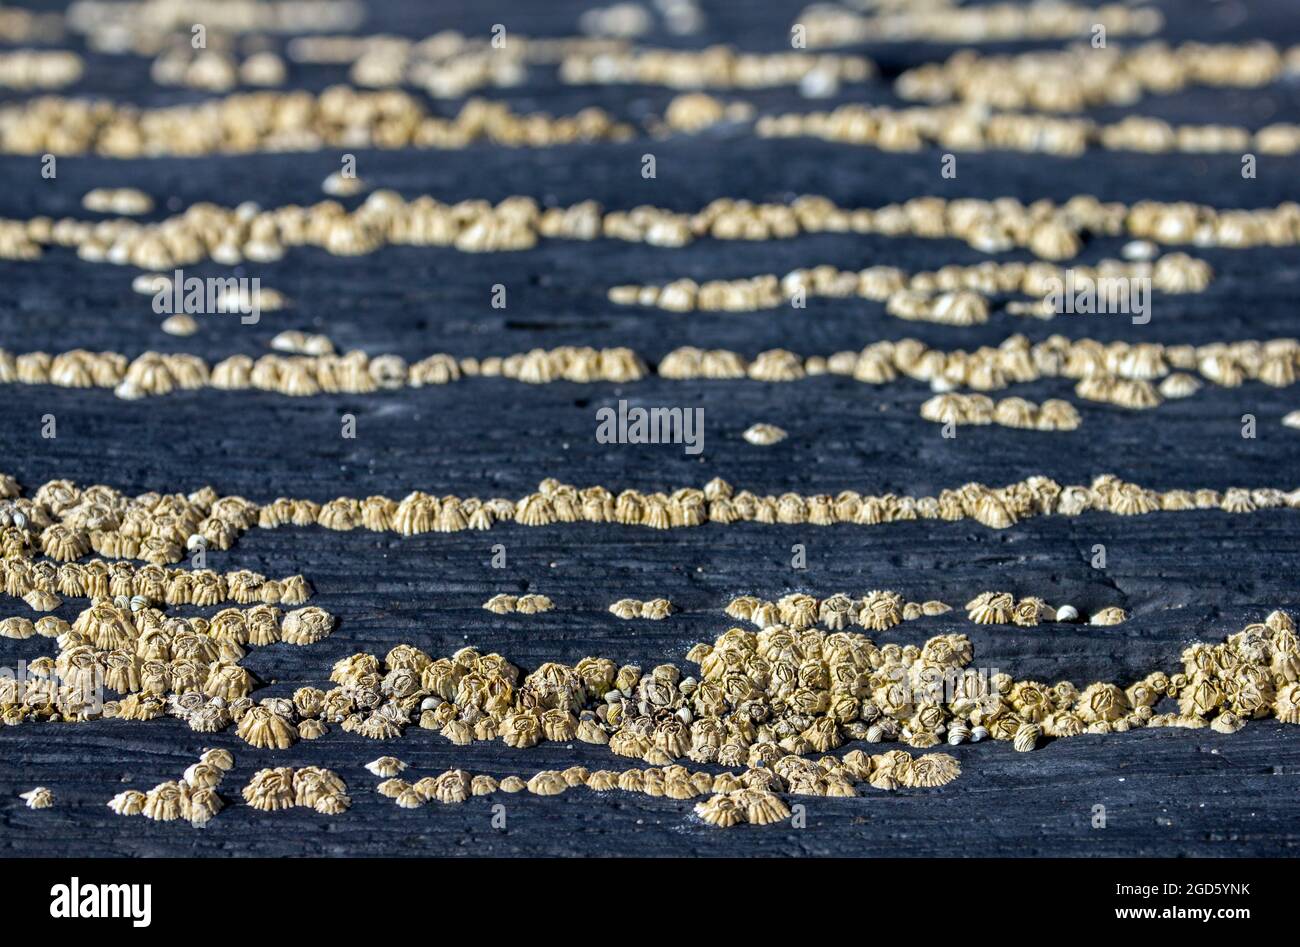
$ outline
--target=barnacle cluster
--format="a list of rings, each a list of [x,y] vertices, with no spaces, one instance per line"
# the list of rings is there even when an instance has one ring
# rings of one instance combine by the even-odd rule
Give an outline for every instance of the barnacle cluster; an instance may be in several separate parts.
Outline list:
[[[296,769],[289,767],[264,768],[255,772],[249,782],[241,791],[244,800],[252,807],[264,811],[277,811],[297,806],[312,809],[324,815],[338,815],[350,808],[351,802],[345,781],[335,771],[315,766],[308,766]]]
[[[1197,644],[1184,651],[1181,671],[1158,671],[1127,687],[1100,681],[1081,689],[1066,680],[1049,684],[976,669],[973,646],[962,634],[935,635],[922,645],[876,644],[862,633],[812,628],[809,617],[843,628],[847,595],[824,600],[794,594],[781,603],[792,624],[772,623],[755,632],[733,627],[711,644],[697,644],[685,656],[699,671],[687,677],[672,663],[645,669],[592,656],[570,665],[549,661],[527,674],[500,655],[467,648],[437,659],[410,645],[398,645],[383,659],[359,653],[334,665],[335,689],[316,696],[320,715],[375,740],[395,738],[413,718],[457,745],[498,739],[514,749],[575,740],[605,746],[613,754],[669,768],[681,761],[774,771],[791,786],[804,771],[790,758],[830,752],[852,741],[901,741],[917,749],[991,738],[1030,751],[1044,739],[1123,731],[1146,726],[1205,726],[1238,729],[1246,720],[1273,716],[1285,722],[1300,722],[1300,650],[1291,616],[1277,611],[1219,645]],[[1033,625],[1054,611],[1040,600],[992,592],[967,603],[974,621]],[[417,806],[435,795],[398,777],[404,767],[397,759],[383,758],[370,765],[400,805]],[[858,623],[873,629],[896,623],[903,602],[895,593],[871,592],[858,605]],[[542,794],[562,790],[546,775],[520,785]],[[754,598],[733,600],[730,611],[741,614],[767,607]],[[897,785],[941,784],[916,782],[896,771]],[[1156,706],[1168,697],[1169,711]]]
[[[672,602],[665,598],[660,598],[643,601],[629,598],[619,600],[609,606],[609,611],[617,617],[626,620],[639,618],[653,620],[662,620],[668,617],[674,610]]]
[[[979,425],[996,424],[1007,427],[1043,431],[1076,430],[1080,423],[1078,412],[1069,402],[1058,399],[1047,399],[1040,405],[1015,396],[995,401],[984,394],[945,393],[933,396],[921,405],[920,414],[922,418],[936,423],[957,425]]]
[[[259,604],[247,609],[225,608],[209,618],[168,616],[143,596],[117,598],[94,598],[70,625],[49,615],[32,627],[31,632],[55,638],[60,651],[54,658],[39,658],[28,664],[34,680],[0,680],[0,720],[9,726],[29,721],[85,721],[103,718],[144,721],[166,714],[182,719],[196,732],[214,732],[236,723],[239,735],[253,746],[284,748],[297,739],[297,732],[282,725],[281,707],[273,698],[256,705],[249,696],[258,681],[241,663],[248,646],[264,646],[280,641],[303,645],[317,642],[331,631],[335,621],[329,613],[311,606],[284,614],[275,605]],[[117,699],[101,700],[104,689],[123,695]],[[28,637],[25,631],[8,637]]]
[[[234,759],[228,751],[217,749],[205,750],[197,763],[187,768],[181,779],[161,783],[146,792],[138,790],[123,790],[106,803],[116,814],[126,816],[142,815],[156,821],[172,821],[180,819],[187,821],[195,828],[202,828],[224,808],[224,801],[217,791],[225,775],[234,766]]]
[[[516,613],[529,615],[547,612],[554,608],[554,604],[550,598],[544,595],[533,593],[516,596],[503,593],[494,596],[484,603],[483,608],[498,614],[505,614]]]

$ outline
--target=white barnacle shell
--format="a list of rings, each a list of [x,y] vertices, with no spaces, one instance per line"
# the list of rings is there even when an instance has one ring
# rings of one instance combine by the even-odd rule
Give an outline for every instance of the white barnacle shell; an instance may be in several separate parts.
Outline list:
[[[389,756],[385,756],[376,759],[366,764],[365,768],[374,775],[385,779],[395,777],[407,768],[407,764],[396,758]]]

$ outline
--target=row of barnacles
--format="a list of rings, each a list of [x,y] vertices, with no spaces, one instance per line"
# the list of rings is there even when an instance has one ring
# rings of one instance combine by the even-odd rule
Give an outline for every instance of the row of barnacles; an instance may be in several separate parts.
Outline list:
[[[995,401],[986,395],[979,393],[952,393],[937,394],[922,404],[920,414],[923,419],[937,423],[957,425],[982,425],[995,424],[1011,428],[1046,431],[1073,431],[1081,424],[1078,412],[1069,402],[1059,399],[1047,399],[1039,405],[1018,397],[1009,397]]]
[[[1166,397],[1183,397],[1195,391],[1193,372],[1216,386],[1235,387],[1253,380],[1276,388],[1295,385],[1300,358],[1300,341],[1286,338],[1209,343],[1204,345],[1110,342],[1053,335],[1036,344],[1016,333],[995,346],[983,346],[974,350],[933,348],[916,339],[874,342],[861,349],[836,352],[828,356],[804,356],[785,349],[766,350],[751,358],[730,350],[704,350],[689,346],[672,350],[657,363],[657,375],[673,380],[740,379],[782,383],[820,376],[843,376],[865,384],[884,385],[906,380],[925,382],[940,393],[958,388],[987,392],[1051,378],[1066,378],[1079,382],[1080,393],[1090,389],[1083,383],[1126,382],[1153,395],[1134,407],[1156,407]],[[1173,376],[1179,380],[1162,394],[1152,382]]]
[[[1199,345],[1111,342],[1053,336],[1034,345],[1017,333],[998,345],[970,351],[934,349],[915,339],[874,342],[857,351],[806,356],[784,349],[766,350],[751,358],[737,351],[680,347],[665,354],[653,371],[639,354],[625,348],[564,347],[481,359],[460,359],[439,353],[412,363],[394,353],[372,357],[359,351],[343,355],[232,357],[212,366],[195,354],[147,352],[130,361],[122,354],[75,350],[54,355],[39,351],[15,355],[0,349],[0,383],[107,388],[126,399],[208,388],[231,390],[256,389],[300,397],[336,392],[359,393],[450,383],[465,377],[504,377],[531,384],[558,382],[633,382],[654,374],[670,380],[739,379],[778,383],[825,375],[846,376],[863,383],[882,385],[905,379],[923,381],[944,390],[959,386],[986,392],[1045,378],[1118,379],[1155,391],[1150,379],[1195,371],[1213,384],[1233,388],[1249,379],[1280,388],[1295,384],[1300,347],[1295,339],[1246,340]],[[955,293],[937,303],[900,300],[896,314],[919,319],[921,304],[931,321],[975,322],[970,294]],[[1136,407],[1153,407],[1162,401],[1157,393],[1151,403]]]
[[[337,530],[393,531],[404,535],[491,528],[500,521],[532,526],[579,522],[606,523],[662,529],[740,522],[825,525],[848,523],[867,525],[915,519],[974,520],[998,530],[1038,515],[1077,516],[1089,510],[1124,515],[1195,509],[1218,509],[1233,513],[1300,506],[1300,490],[1234,488],[1155,491],[1110,475],[1099,475],[1088,485],[1064,485],[1037,475],[999,488],[973,482],[929,496],[871,495],[848,489],[835,494],[756,494],[716,477],[701,488],[683,487],[669,493],[572,486],[551,478],[541,482],[537,491],[518,499],[441,496],[415,491],[398,501],[385,496],[343,497],[323,503],[282,497],[262,506],[239,496],[218,497],[210,488],[190,496],[147,494],[130,499],[105,486],[79,488],[67,481],[48,482],[30,499],[18,497],[16,483],[0,475],[0,523],[8,516],[9,526],[0,526],[0,546],[7,556],[6,575],[43,576],[43,589],[58,588],[58,567],[48,564],[13,564],[40,551],[54,559],[70,562],[88,553],[90,546],[130,542],[132,547],[121,552],[156,564],[179,561],[184,547],[202,540],[225,550],[247,529],[318,525]],[[240,602],[275,600],[286,605],[303,602],[310,591],[301,576],[275,581],[249,571],[225,575],[225,596]],[[195,586],[212,587],[202,595],[206,602],[222,591],[222,581],[204,573],[170,577],[162,601],[174,581],[193,598]],[[164,574],[151,572],[149,592],[156,593]],[[87,516],[105,516],[93,530]],[[26,594],[21,578],[9,586]],[[12,512],[20,512],[23,525],[16,525]]]
[[[871,266],[858,271],[841,270],[829,264],[794,270],[782,276],[766,274],[735,280],[711,280],[701,283],[684,278],[661,285],[617,285],[608,291],[608,299],[616,304],[649,306],[676,312],[703,311],[750,311],[775,308],[812,297],[841,298],[855,297],[885,303],[887,312],[900,318],[963,326],[988,322],[988,297],[1014,293],[1043,298],[1065,285],[1068,276],[1081,291],[1103,279],[1150,279],[1156,289],[1175,294],[1204,291],[1214,276],[1209,264],[1181,253],[1170,253],[1154,262],[1103,260],[1094,266],[1063,267],[1049,262],[984,262],[972,265],[949,265],[932,272],[911,273],[889,266]]]
[[[142,222],[124,218],[91,221],[42,217],[6,221],[0,232],[0,252],[13,259],[36,260],[47,245],[75,247],[84,259],[137,266],[163,272],[212,258],[232,267],[246,257],[269,261],[281,258],[288,247],[315,245],[334,255],[368,254],[386,245],[450,246],[465,252],[497,252],[532,248],[542,239],[584,240],[609,239],[681,248],[699,239],[761,241],[815,233],[872,233],[894,238],[960,239],[984,253],[1004,252],[1022,246],[1045,260],[1076,258],[1088,236],[1117,237],[1128,235],[1166,244],[1237,247],[1265,244],[1282,246],[1300,243],[1300,216],[1291,202],[1255,209],[1224,209],[1188,202],[1104,202],[1091,195],[1078,195],[1060,203],[1041,199],[1028,204],[1009,196],[990,199],[925,196],[876,207],[842,207],[822,195],[803,195],[782,204],[718,198],[690,213],[644,204],[628,210],[608,210],[590,199],[564,207],[542,207],[531,197],[512,195],[495,204],[472,199],[446,205],[424,194],[409,200],[392,190],[379,190],[351,211],[335,200],[273,208],[244,204],[230,208],[202,202],[161,221]]]
[[[907,601],[900,592],[876,589],[856,598],[841,592],[822,598],[799,592],[790,593],[773,602],[746,594],[732,599],[725,608],[726,615],[737,620],[749,622],[759,629],[776,629],[801,632],[819,624],[832,631],[842,631],[852,624],[874,632],[886,631],[902,622],[943,615],[952,610],[951,606],[939,600]],[[1032,627],[1044,621],[1075,621],[1079,612],[1072,606],[1052,607],[1036,596],[1018,599],[1008,592],[982,592],[964,606],[970,620],[977,624],[1012,624]],[[1120,607],[1110,606],[1095,613],[1089,622],[1094,625],[1116,625],[1128,618]]]
[[[398,776],[406,765],[390,757],[375,762],[393,764],[382,770],[390,775],[377,785],[377,792],[401,808],[416,809],[432,802],[455,805],[474,797],[526,791],[539,796],[556,796],[576,787],[598,792],[622,791],[679,800],[710,796],[696,807],[697,814],[709,824],[727,827],[745,822],[763,826],[791,816],[780,795],[848,798],[858,796],[861,783],[882,790],[941,787],[960,776],[960,763],[948,754],[929,754],[917,757],[899,749],[874,756],[855,749],[841,758],[830,755],[814,760],[787,755],[759,768],[715,774],[674,764],[658,767],[593,771],[579,764],[562,770],[541,770],[526,778],[512,775],[501,778],[454,769],[412,781]]]
[[[371,357],[359,349],[342,354],[304,355],[266,354],[256,359],[241,353],[212,364],[196,354],[147,351],[131,359],[121,353],[76,349],[54,354],[44,352],[12,353],[0,348],[0,384],[51,385],[60,387],[112,389],[117,397],[128,400],[201,389],[266,391],[294,397],[308,397],[328,393],[369,394],[377,391],[442,385],[474,377],[500,377],[534,385],[562,381],[579,383],[637,381],[648,372],[639,356],[626,348],[563,347],[481,358],[457,358],[440,352],[411,362],[394,353]]]

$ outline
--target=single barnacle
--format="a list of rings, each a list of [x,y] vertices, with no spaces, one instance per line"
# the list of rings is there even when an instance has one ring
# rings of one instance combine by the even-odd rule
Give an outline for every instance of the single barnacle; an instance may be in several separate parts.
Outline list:
[[[786,431],[774,425],[763,423],[756,423],[744,431],[742,436],[749,443],[756,446],[771,446],[783,440],[788,436]]]
[[[297,769],[292,775],[292,783],[295,805],[314,808],[324,796],[345,796],[347,787],[341,777],[333,771],[321,767],[310,766]]]
[[[375,759],[364,767],[375,776],[386,778],[395,777],[407,768],[407,764],[396,758],[387,756]]]
[[[15,616],[0,620],[0,637],[22,640],[29,638],[37,634],[36,626],[28,619],[19,616]]]
[[[904,785],[911,787],[937,787],[945,785],[958,777],[961,771],[960,763],[955,757],[944,753],[933,753],[920,756],[912,760],[905,770]]]
[[[219,784],[224,776],[225,771],[212,764],[199,761],[186,769],[183,775],[184,781],[190,786],[197,789],[213,788]]]
[[[146,794],[138,790],[125,790],[112,798],[107,804],[117,815],[132,816],[142,814],[147,799]]]
[[[1018,601],[1013,610],[1012,619],[1015,624],[1028,627],[1037,625],[1044,616],[1047,608],[1046,604],[1040,598],[1028,597]]]
[[[252,746],[264,749],[269,748],[286,749],[297,740],[297,732],[290,720],[268,707],[259,705],[249,709],[240,720],[236,732],[239,737]]]
[[[585,784],[588,789],[599,792],[611,791],[618,788],[618,773],[610,770],[598,770],[590,773]]]
[[[527,782],[528,791],[534,794],[548,796],[561,794],[569,787],[567,782],[561,773],[554,771],[540,771],[530,778]]]
[[[736,825],[746,820],[746,809],[736,797],[736,793],[726,793],[720,792],[709,799],[696,805],[695,812],[706,823],[724,828]]]
[[[200,762],[213,766],[219,769],[223,772],[227,772],[234,767],[234,759],[232,754],[227,750],[219,748],[205,750],[200,757]]]
[[[659,598],[644,602],[641,608],[640,617],[651,620],[662,620],[668,617],[673,611],[672,603],[667,599]]]
[[[818,613],[818,601],[808,594],[794,593],[781,598],[777,603],[778,616],[782,624],[796,631],[801,631],[810,627],[816,622]]]
[[[159,784],[147,792],[142,812],[145,817],[158,821],[172,821],[182,817],[185,804],[185,796],[188,792],[188,786],[172,781]]]
[[[294,806],[293,769],[288,767],[262,769],[254,773],[249,782],[241,791],[242,796],[249,805],[264,811],[276,811]]]
[[[210,788],[196,788],[183,797],[182,817],[188,820],[193,828],[203,828],[224,807],[224,803],[219,794]]]
[[[901,622],[904,602],[898,592],[873,590],[863,597],[860,603],[857,620],[862,627],[876,631],[883,631],[893,627]]]
[[[1010,624],[1014,616],[1015,599],[1009,592],[985,592],[966,604],[969,619],[978,624]]]
[[[858,605],[850,597],[842,593],[836,593],[820,603],[818,611],[819,620],[828,628],[834,631],[840,631],[847,627],[849,623],[855,619]]]
[[[281,626],[281,639],[287,643],[297,645],[308,645],[316,643],[328,636],[334,628],[334,616],[315,606],[308,606],[290,612],[284,616]]]
[[[49,788],[39,786],[20,794],[19,798],[23,799],[27,807],[33,809],[43,809],[51,807],[54,802],[54,794]]]
[[[731,795],[738,804],[744,808],[746,819],[749,823],[756,825],[767,825],[790,818],[790,810],[774,793],[759,789],[745,788]]]
[[[726,606],[725,613],[729,616],[740,621],[747,621],[751,619],[756,608],[762,604],[760,600],[752,596],[741,596],[734,599]]]
[[[34,611],[46,612],[56,610],[62,603],[62,599],[48,590],[33,588],[21,597]]]
[[[1116,606],[1112,606],[1103,609],[1095,613],[1090,617],[1089,624],[1097,626],[1111,626],[1120,624],[1127,620],[1127,613],[1121,608]]]
[[[317,719],[304,719],[298,723],[297,728],[298,735],[300,739],[309,740],[314,740],[319,738],[328,732],[328,726],[323,722]]]

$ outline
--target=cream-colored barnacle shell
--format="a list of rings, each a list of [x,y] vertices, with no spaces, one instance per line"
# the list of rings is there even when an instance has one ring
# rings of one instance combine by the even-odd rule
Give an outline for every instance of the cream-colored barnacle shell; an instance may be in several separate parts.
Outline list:
[[[781,428],[767,423],[756,423],[744,431],[742,437],[749,443],[756,446],[771,446],[786,438],[788,433]]]
[[[19,798],[23,799],[27,807],[33,809],[41,809],[50,808],[54,803],[54,795],[52,791],[45,787],[38,786],[31,790],[20,794]]]
[[[658,598],[644,602],[641,608],[640,617],[652,620],[662,620],[668,617],[673,611],[673,605],[668,599]]]
[[[986,592],[969,602],[966,606],[970,620],[978,624],[1007,624],[1012,622],[1014,617],[1015,599],[1009,592]]]
[[[389,756],[385,756],[376,759],[366,764],[365,768],[374,775],[383,778],[389,778],[397,776],[407,768],[407,764],[396,758]]]
[[[494,596],[487,600],[482,607],[497,614],[506,614],[514,612],[516,609],[518,597],[503,593]]]
[[[1117,606],[1112,606],[1103,609],[1093,614],[1090,618],[1089,624],[1097,626],[1110,626],[1120,624],[1127,620],[1128,616],[1124,609]]]
[[[527,594],[519,597],[516,603],[516,611],[521,614],[537,614],[552,610],[554,605],[551,599],[544,595],[538,594]]]
[[[138,790],[126,790],[114,796],[107,804],[114,813],[124,816],[132,816],[142,814],[147,797],[145,793]]]
[[[641,616],[642,606],[642,602],[638,600],[629,598],[625,598],[617,601],[609,606],[609,611],[618,618],[627,620],[637,618]]]
[[[895,626],[902,621],[902,612],[904,601],[901,595],[892,591],[873,590],[867,593],[861,601],[857,619],[860,625],[870,630],[883,631]]]
[[[727,605],[725,612],[728,616],[739,621],[747,621],[751,619],[754,610],[762,603],[757,597],[745,595],[735,598]]]
[[[308,645],[316,643],[328,636],[332,632],[335,622],[331,614],[316,606],[307,606],[289,612],[284,618],[281,625],[281,638],[284,642],[295,645]]]

